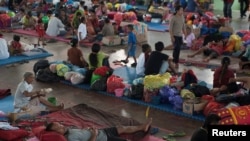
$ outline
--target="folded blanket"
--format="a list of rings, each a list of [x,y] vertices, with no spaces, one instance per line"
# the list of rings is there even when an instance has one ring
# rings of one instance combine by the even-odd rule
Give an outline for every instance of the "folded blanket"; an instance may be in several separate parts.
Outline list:
[[[4,98],[9,95],[11,94],[11,90],[9,89],[0,89],[0,99]]]

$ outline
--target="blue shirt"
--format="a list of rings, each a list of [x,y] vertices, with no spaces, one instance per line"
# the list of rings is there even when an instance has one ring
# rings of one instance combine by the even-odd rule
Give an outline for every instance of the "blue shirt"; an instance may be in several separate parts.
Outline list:
[[[195,12],[196,10],[196,6],[197,8],[196,2],[193,0],[188,0],[186,10],[189,12]]]
[[[136,37],[134,33],[132,32],[131,31],[128,35],[128,44],[130,44],[135,45],[136,43]]]

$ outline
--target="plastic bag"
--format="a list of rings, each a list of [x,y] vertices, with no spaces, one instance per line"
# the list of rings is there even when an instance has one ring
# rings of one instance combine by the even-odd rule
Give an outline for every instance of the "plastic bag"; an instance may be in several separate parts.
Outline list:
[[[169,73],[164,73],[166,74],[149,75],[145,76],[144,81],[144,87],[147,89],[158,89],[166,85],[169,85],[170,83],[171,74]]]

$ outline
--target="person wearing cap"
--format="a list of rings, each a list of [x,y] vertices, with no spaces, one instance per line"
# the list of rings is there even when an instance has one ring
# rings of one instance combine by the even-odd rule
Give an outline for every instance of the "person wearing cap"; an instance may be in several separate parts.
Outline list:
[[[51,103],[44,98],[46,94],[46,93],[41,90],[35,91],[34,92],[32,83],[34,80],[34,74],[31,72],[25,72],[23,76],[23,80],[18,84],[16,91],[14,95],[14,113],[18,113],[24,111],[31,110],[31,113],[36,114],[37,114],[42,111],[46,111],[46,110],[51,112],[60,110],[64,108],[64,104],[62,103],[59,105],[55,105]]]
[[[67,54],[68,58],[67,60],[72,64],[78,66],[82,68],[88,65],[87,64],[87,63],[83,56],[82,52],[78,47],[78,40],[76,39],[72,39],[70,42],[71,47],[72,48],[68,49]]]
[[[10,54],[8,50],[7,41],[3,38],[3,34],[1,32],[0,35],[0,61],[1,59],[5,59],[9,58]]]

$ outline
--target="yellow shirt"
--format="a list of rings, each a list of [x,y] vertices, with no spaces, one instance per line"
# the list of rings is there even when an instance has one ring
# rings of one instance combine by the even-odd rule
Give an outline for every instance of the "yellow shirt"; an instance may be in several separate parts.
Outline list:
[[[150,6],[150,9],[149,7],[148,12],[153,13],[155,8],[153,7],[155,6]]]

